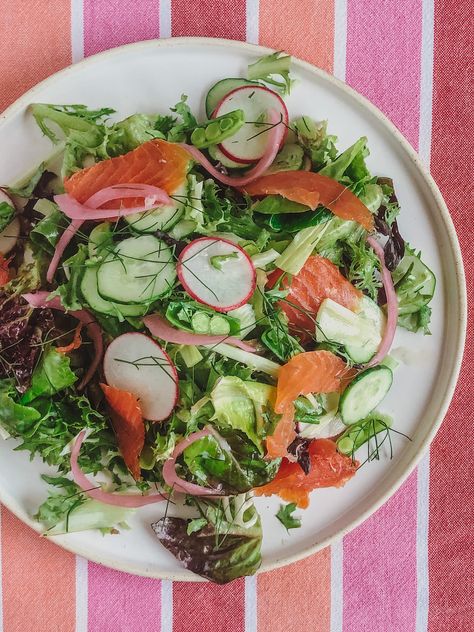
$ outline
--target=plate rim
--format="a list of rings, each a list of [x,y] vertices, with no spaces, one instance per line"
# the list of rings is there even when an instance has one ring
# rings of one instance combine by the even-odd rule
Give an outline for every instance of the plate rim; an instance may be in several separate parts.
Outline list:
[[[437,210],[446,230],[446,235],[454,261],[459,317],[453,328],[455,328],[456,349],[452,357],[452,371],[447,382],[443,399],[433,417],[433,421],[420,444],[419,449],[408,462],[401,473],[383,494],[367,509],[335,533],[294,554],[280,557],[272,562],[263,561],[256,574],[273,570],[301,560],[338,541],[365,521],[393,496],[407,479],[424,456],[438,431],[451,403],[460,373],[465,344],[467,323],[467,290],[461,249],[451,216],[443,197],[428,168],[394,123],[370,101],[345,83],[321,68],[292,55],[292,63],[320,79],[331,84],[375,117],[383,126],[386,132],[396,140],[413,164],[436,204]],[[207,37],[171,37],[135,42],[106,50],[72,64],[50,75],[23,94],[0,114],[0,131],[8,119],[31,102],[37,91],[55,82],[58,77],[68,75],[85,66],[90,66],[99,61],[119,55],[129,50],[134,52],[141,49],[170,48],[189,45],[208,46],[221,46],[258,55],[274,53],[274,49],[242,41]],[[65,536],[52,536],[51,541],[65,550],[107,567],[140,576],[172,581],[207,582],[186,569],[178,571],[153,571],[129,564],[117,563],[113,557],[89,554],[86,545],[71,546],[64,542]],[[18,518],[39,533],[39,525],[0,487],[0,502]]]

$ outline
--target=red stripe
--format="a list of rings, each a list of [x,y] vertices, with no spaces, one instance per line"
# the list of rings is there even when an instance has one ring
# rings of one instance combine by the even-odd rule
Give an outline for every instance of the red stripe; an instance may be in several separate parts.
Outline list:
[[[467,632],[473,629],[474,611],[473,516],[472,457],[474,453],[474,407],[472,398],[474,367],[474,225],[472,218],[474,195],[472,164],[472,150],[474,139],[474,117],[472,107],[474,99],[472,40],[472,3],[437,0],[435,4],[435,34],[432,172],[444,196],[456,225],[463,252],[470,308],[468,335],[462,372],[454,401],[431,449],[429,555],[430,587],[429,632],[452,631]]]
[[[192,583],[174,582],[173,587],[173,632],[244,632],[244,580],[239,580],[223,586],[207,583]]]
[[[5,632],[54,632],[73,632],[75,628],[75,556],[59,548],[45,537],[41,537],[2,507],[2,556],[3,622]]]
[[[277,3],[273,0],[259,0],[260,12],[259,43],[280,50],[284,50],[310,62],[332,73],[333,63],[334,35],[334,0],[285,0]]]
[[[318,553],[288,567],[260,575],[257,580],[258,592],[258,632],[288,632],[292,631],[329,632],[330,628],[330,584],[331,580],[330,557],[330,549],[326,548]]]
[[[187,0],[172,0],[172,36],[198,36],[217,37],[244,40],[246,33],[246,0],[195,0],[191,2]]]
[[[16,0],[1,0],[1,17],[0,58],[2,70],[0,98],[0,111],[34,85],[51,74],[71,63],[70,37],[70,0],[56,0],[52,2],[44,2],[44,0],[29,0],[23,3]]]

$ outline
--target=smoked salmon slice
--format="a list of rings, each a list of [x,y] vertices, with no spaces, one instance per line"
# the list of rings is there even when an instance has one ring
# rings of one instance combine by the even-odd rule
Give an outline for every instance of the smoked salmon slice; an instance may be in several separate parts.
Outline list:
[[[294,425],[294,409],[293,402],[298,396],[313,393],[327,393],[341,390],[349,369],[344,361],[329,351],[322,350],[297,354],[279,370],[275,408],[275,412],[282,415],[273,434],[266,439],[267,457],[274,458],[286,456],[288,446],[296,436]]]
[[[189,167],[190,156],[180,145],[159,139],[153,139],[141,145],[135,149],[123,155],[102,161],[90,167],[80,170],[64,181],[65,192],[81,203],[103,188],[114,185],[135,183],[152,185],[163,189],[169,194],[175,192],[185,181]],[[121,201],[122,206],[129,208],[143,203],[143,199],[137,198],[128,198]],[[103,205],[105,208],[115,208],[120,203],[116,200]]]
[[[143,416],[136,396],[129,392],[112,387],[102,383],[100,385],[108,404],[114,430],[117,440],[118,446],[128,468],[135,480],[140,479],[141,474],[140,470],[139,459],[141,453],[144,445],[145,435],[145,430]]]
[[[283,500],[296,503],[299,508],[307,508],[309,504],[309,492],[317,488],[328,487],[339,487],[344,485],[355,473],[359,465],[357,461],[353,461],[350,457],[340,454],[337,450],[335,442],[329,439],[316,439],[309,444],[310,470],[307,476],[299,464],[284,459],[276,476],[270,483],[254,489],[254,493],[259,496],[269,496],[275,494],[279,495]]]
[[[373,216],[361,200],[342,184],[326,176],[314,172],[296,170],[298,171],[283,171],[266,175],[261,177],[242,188],[249,196],[280,195],[289,200],[305,205],[314,210],[318,205],[322,205],[329,209],[337,216],[345,220],[353,220],[359,223],[368,231],[373,230],[374,224]]]
[[[349,309],[355,310],[363,293],[357,289],[342,275],[337,266],[327,259],[317,256],[310,256],[298,274],[290,277],[277,269],[269,275],[267,285],[271,288],[281,279],[281,289],[289,289],[286,299],[277,303],[281,308],[288,318],[290,329],[300,337],[303,342],[308,342],[315,333],[315,320],[317,312],[323,300],[329,298]]]

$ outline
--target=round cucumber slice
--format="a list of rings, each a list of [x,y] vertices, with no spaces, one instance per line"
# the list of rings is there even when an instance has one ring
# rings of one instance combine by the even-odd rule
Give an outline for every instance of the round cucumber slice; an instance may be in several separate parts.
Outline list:
[[[390,389],[393,381],[393,373],[387,366],[379,365],[368,369],[361,373],[352,381],[342,394],[339,409],[341,418],[346,425],[351,425],[367,417],[379,404],[384,398]]]
[[[130,238],[114,245],[113,251],[105,259],[98,269],[97,277],[98,283],[98,292],[104,299],[121,304],[147,304],[157,299],[173,286],[176,276],[176,268],[172,251],[164,242],[150,235],[143,235],[139,237]]]
[[[140,233],[153,233],[159,230],[164,231],[169,231],[180,219],[183,214],[187,202],[188,194],[188,187],[186,182],[170,195],[173,197],[173,204],[144,212],[125,216],[124,218],[133,230]]]
[[[113,316],[121,320],[125,317],[139,317],[144,315],[147,310],[147,305],[119,304],[108,301],[102,298],[98,292],[97,281],[97,268],[93,267],[87,267],[83,275],[81,282],[81,292],[84,298],[91,309],[102,314]]]
[[[206,115],[209,119],[224,96],[233,90],[238,87],[250,85],[261,85],[255,82],[242,78],[227,78],[219,81],[211,87],[206,97],[205,102]]]

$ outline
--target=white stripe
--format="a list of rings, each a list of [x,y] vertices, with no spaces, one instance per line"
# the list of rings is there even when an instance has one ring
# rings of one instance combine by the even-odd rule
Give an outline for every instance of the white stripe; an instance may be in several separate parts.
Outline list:
[[[173,628],[173,585],[171,581],[166,580],[162,580],[161,585],[161,632],[172,632]]]
[[[75,583],[76,581],[76,632],[88,632],[88,561],[80,556],[76,556]]]
[[[2,543],[1,539],[2,521],[2,513],[4,507],[0,506],[0,632],[3,632],[4,627],[3,626],[3,602],[2,579],[3,571],[2,564]]]
[[[342,538],[331,545],[331,613],[330,628],[331,632],[342,632],[343,628],[343,543]]]
[[[246,0],[246,39],[248,43],[258,44],[259,36],[259,0]]]
[[[428,543],[429,513],[429,452],[419,464],[417,474],[417,556],[416,560],[417,572],[417,600],[416,623],[416,632],[426,632],[428,628],[429,588]]]
[[[432,114],[433,80],[433,61],[434,39],[434,0],[423,0],[422,5],[422,31],[421,64],[420,99],[419,149],[419,155],[428,167],[430,166],[431,144]]]
[[[245,579],[245,632],[257,632],[257,581],[256,576],[247,576]]]
[[[71,46],[72,62],[76,63],[84,58],[84,29],[83,6],[83,0],[71,0]]]
[[[334,67],[333,72],[334,76],[343,81],[345,81],[346,71],[346,51],[347,29],[347,0],[335,0],[334,9]]]
[[[167,38],[171,37],[171,0],[160,0],[159,5],[159,30],[160,38]]]

